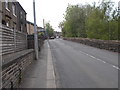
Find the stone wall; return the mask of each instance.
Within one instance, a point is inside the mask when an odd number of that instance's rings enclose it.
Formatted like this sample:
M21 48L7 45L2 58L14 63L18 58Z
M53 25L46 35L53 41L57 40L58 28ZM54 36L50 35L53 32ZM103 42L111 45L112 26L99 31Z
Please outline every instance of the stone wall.
M28 34L27 39L28 47L27 45L28 49L34 49L34 35L29 35ZM38 35L38 47L39 51L40 51L43 44L44 44L44 39L45 41L44 37L39 37Z
M64 38L62 39L67 40L80 43L83 44L95 47L97 48L109 50L115 52L119 52L120 54L120 41L114 40L100 40L96 39L82 38Z
M3 60L5 61L9 61L7 62L3 62L2 69L2 88L18 88L22 78L25 70L26 70L27 66L28 66L33 62L34 58L34 50L32 49L28 49L30 50L26 50L16 53L17 54L13 54L3 59L9 59L7 60Z

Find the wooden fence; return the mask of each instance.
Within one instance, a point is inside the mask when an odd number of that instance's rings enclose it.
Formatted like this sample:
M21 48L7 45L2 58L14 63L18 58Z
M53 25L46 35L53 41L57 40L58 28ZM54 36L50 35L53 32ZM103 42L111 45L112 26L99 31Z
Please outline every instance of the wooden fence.
M2 59L0 63L1 63L1 67L2 67L0 79L2 79L0 84L2 85L1 88L10 88L12 89L17 87L18 88L25 70L27 67L28 66L33 62L34 58L34 50L32 49L27 49L27 34L21 32L17 30L11 29L4 26L1 26L0 24L0 56L2 56L2 58L0 59Z
M3 56L8 54L16 52L27 49L27 35L17 30L12 29L2 26L0 26L0 38L2 38L2 40L0 40L0 47L3 47L1 49L3 50L0 50L0 52Z

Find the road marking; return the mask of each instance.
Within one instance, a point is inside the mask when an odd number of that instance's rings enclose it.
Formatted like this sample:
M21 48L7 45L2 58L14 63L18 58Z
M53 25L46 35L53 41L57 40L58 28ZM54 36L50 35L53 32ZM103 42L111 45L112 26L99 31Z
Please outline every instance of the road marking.
M103 62L104 63L108 63L100 59L96 58L97 60Z
M93 56L82 51L79 51L82 53L92 58L102 62L105 63L112 65L112 67L118 70L120 70L120 68L116 66L106 62L100 59Z
M107 62L103 61L101 62L105 63Z
M116 66L106 62L100 59L93 56L82 51L78 51L81 52L83 54L84 54L92 58L104 63L104 64L108 64L113 66L112 67L118 70L120 70L120 68ZM64 43L60 43L63 45L64 45ZM69 48L73 49L70 47L69 47Z
M117 69L120 70L120 68L116 66L112 65L114 69L115 68Z
M89 56L92 58L97 59L93 56Z
M49 49L50 47L48 41L47 40L47 45Z

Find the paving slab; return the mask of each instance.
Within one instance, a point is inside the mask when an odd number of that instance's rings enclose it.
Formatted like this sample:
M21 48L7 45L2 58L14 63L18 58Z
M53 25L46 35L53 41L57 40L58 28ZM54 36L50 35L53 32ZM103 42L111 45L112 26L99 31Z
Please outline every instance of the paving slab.
M41 52L39 52L39 60L34 61L28 68L25 73L23 80L20 86L20 88L47 88L47 86L48 82L52 81L51 82L53 81L51 80L48 81L47 79L47 76L48 72L47 67L48 61L47 63L48 59L48 47L49 49L48 44L46 40L41 50ZM53 85L49 85L52 86L53 88ZM49 73L51 73L50 71Z

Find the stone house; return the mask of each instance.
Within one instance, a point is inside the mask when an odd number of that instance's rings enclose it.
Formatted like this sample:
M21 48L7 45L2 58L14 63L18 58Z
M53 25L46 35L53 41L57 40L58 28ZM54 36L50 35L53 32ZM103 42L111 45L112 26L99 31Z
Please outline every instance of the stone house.
M26 12L20 4L20 3L15 0L12 0L10 3L9 0L4 0L4 2L2 2L2 11L1 9L0 13L2 13L2 21L1 21L3 26L7 26L9 28L18 30L24 33L27 33L26 19L26 15L27 13Z
M34 23L27 21L27 34L29 35L33 35L34 33Z

